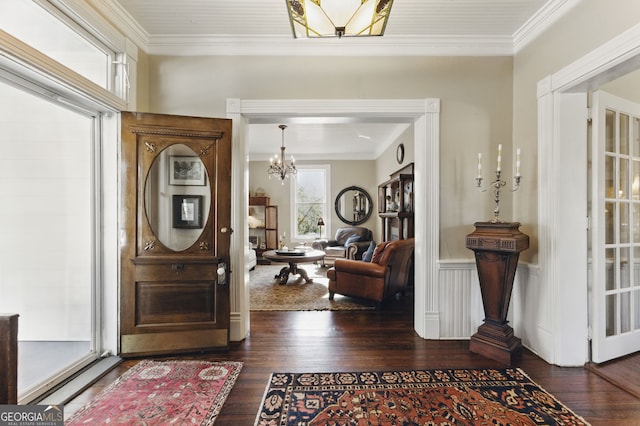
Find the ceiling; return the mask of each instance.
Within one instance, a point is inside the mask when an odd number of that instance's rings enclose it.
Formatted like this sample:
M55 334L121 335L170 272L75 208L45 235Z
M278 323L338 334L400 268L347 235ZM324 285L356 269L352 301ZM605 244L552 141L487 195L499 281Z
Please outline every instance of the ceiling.
M510 55L563 12L574 0L394 0L384 37L362 38L294 39L288 19L285 0L245 0L241 1L205 0L97 0L131 37L150 54L181 55L328 55ZM375 159L411 124L403 123L375 123L370 120L345 117L340 122L322 123L291 122L287 117L273 117L273 122L249 125L249 155L251 159L265 159L278 152L282 137L278 124L289 123L285 133L286 152L299 159L316 158L343 158L347 152L350 159Z

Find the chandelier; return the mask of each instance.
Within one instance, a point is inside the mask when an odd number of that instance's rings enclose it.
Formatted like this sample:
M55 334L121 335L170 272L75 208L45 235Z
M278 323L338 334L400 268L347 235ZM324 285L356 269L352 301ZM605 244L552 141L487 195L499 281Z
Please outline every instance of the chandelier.
M278 126L282 131L282 144L280 150L280 158L277 153L275 156L270 159L270 164L268 172L270 177L275 176L281 179L283 185L285 179L291 175L296 175L297 171L295 164L295 160L292 155L290 164L287 164L285 157L284 132L287 126L282 124Z
M393 0L287 0L287 7L293 32L295 38L335 37L382 36L386 26Z

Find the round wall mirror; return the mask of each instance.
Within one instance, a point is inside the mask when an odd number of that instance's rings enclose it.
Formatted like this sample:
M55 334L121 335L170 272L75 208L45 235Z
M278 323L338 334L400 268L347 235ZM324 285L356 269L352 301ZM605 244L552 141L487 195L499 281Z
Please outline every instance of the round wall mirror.
M182 144L176 144L168 147L158 154L151 166L145 182L145 212L149 225L159 242L174 251L183 251L193 245L200 237L209 215L210 203L210 190L206 168L196 153L189 146Z
M366 190L356 186L351 186L342 190L337 196L335 202L335 211L339 219L345 223L354 226L364 223L371 215L373 208L372 198Z

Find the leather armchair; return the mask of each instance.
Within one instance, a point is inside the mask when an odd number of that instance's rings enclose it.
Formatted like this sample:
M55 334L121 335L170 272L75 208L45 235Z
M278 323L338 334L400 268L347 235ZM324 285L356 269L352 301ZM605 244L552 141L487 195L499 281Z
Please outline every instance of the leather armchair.
M373 239L373 234L370 229L363 227L352 226L350 227L342 227L337 230L334 238L329 240L317 240L312 243L312 249L321 250L325 252L325 258L322 263L328 260L333 260L341 258L352 259L361 259L363 254L367 249L370 243ZM357 238L357 242L352 240Z
M409 279L412 275L414 243L414 238L380 243L376 246L371 263L367 262L345 259L336 259L333 267L327 271L329 294L329 299L333 300L335 293L375 301L379 307L384 300L395 295L406 291Z

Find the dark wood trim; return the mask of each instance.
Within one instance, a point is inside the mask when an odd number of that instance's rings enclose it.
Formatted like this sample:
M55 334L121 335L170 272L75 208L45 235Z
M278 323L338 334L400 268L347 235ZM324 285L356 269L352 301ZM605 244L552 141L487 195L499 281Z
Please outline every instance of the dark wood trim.
M0 404L17 404L17 391L18 350L17 346L18 328L18 314L8 314L6 315L0 315Z

